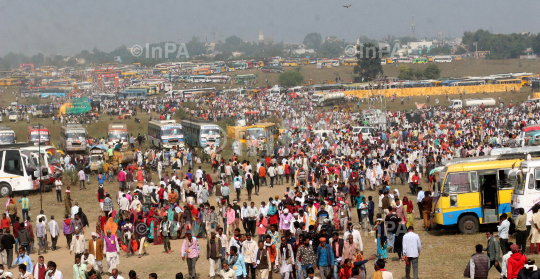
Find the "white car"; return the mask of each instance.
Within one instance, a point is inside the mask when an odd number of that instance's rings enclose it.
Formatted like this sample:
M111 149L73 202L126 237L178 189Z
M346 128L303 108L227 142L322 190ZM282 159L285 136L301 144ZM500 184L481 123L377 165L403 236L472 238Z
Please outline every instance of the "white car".
M17 121L20 117L19 118L19 113L15 111L10 111L9 114L9 121Z

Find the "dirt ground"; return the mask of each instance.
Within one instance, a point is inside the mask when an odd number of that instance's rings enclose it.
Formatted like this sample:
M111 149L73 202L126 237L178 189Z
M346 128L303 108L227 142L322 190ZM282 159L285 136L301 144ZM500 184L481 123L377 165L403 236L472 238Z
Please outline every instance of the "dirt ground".
M474 246L479 243L485 246L487 242L484 232L488 230L496 230L496 226L483 226L479 233L471 235L463 235L454 227L446 228L427 232L422 229L423 221L417 218L414 223L423 245L419 263L420 278L462 278L463 271L469 258L474 252ZM139 278L145 278L150 272L155 272L161 277L172 277L178 272L188 273L185 261L181 260L180 250L183 240L176 240L171 242L173 254L164 254L162 245L149 245L148 250L150 255L142 258L133 257L127 258L123 252L119 269L125 278L132 268L138 273ZM94 175L87 190L79 190L77 186L72 188L72 199L82 207L90 222L90 228L85 229L85 239L91 239L91 233L94 229L99 213L99 205L96 198L98 185ZM58 243L60 249L56 251L50 251L44 255L46 261L52 260L56 262L59 270L63 272L66 279L72 279L72 266L75 258L69 254L65 237L60 235ZM58 203L54 192L43 193L43 209L48 217L54 215L59 225L63 219L64 211L64 203ZM510 99L524 101L530 93L529 89L523 89L524 93L494 93L487 96L483 94L469 95L468 98L481 97L492 97L497 99L500 95L506 104ZM209 265L206 259L206 240L200 239L201 257L197 263L197 272L200 278L207 278ZM101 121L97 124L86 125L90 136L106 136L106 125L116 119L108 117L102 117ZM405 274L405 265L397 260L397 254L391 254L386 269L394 273L394 278L403 278ZM272 189L263 186L259 196L255 196L254 200L257 205L263 200L267 200L269 196L282 195L285 189L285 185L280 185ZM148 115L139 114L143 123L138 124L131 120L124 120L127 124L131 134L146 133ZM24 141L28 126L25 122L9 123L5 117L3 125L11 126L18 135L18 141ZM363 233L364 255L370 255L376 253L374 236ZM424 102L423 98L411 98L410 102L403 105L388 102L387 106L389 110L413 108L415 102ZM53 142L57 143L59 139L58 129L61 124L52 125L51 119L39 119L43 124L51 130L53 137ZM32 193L29 197L32 205L31 216L35 217L38 213L40 208L40 193ZM2 94L2 101L7 103L15 99L9 92L17 88L11 88ZM118 183L105 183L105 189L112 194L118 190ZM408 187L397 185L392 187L398 189L402 196L412 197L408 192ZM368 191L363 195L372 196L376 200L376 191ZM491 271L490 278L499 278L499 274L495 271ZM367 266L369 276L373 271L373 266L371 262ZM352 215L353 222L359 222L354 209ZM33 261L37 261L37 252L30 255ZM441 96L441 105L447 105L447 101ZM224 151L224 158L229 159L231 154ZM248 198L244 190L241 202ZM216 203L212 195L209 199L212 205ZM363 102L360 108L364 109L368 106ZM32 124L38 123L36 119L31 119ZM418 217L417 207L413 216ZM537 254L532 259L540 259ZM207 164L203 169L210 169ZM433 104L436 97L432 97ZM513 237L510 241L516 242Z
M422 230L423 221L419 219L417 207L412 217L415 217L414 226L422 241L422 250L419 263L420 278L460 278L469 258L474 252L474 246L479 243L485 245L487 241L483 232L489 230L496 230L495 226L483 227L478 234L470 235L463 235L454 227L431 231ZM173 254L164 254L162 245L149 245L148 250L149 255L141 258L134 257L126 258L125 252L121 253L121 261L119 269L125 277L130 270L135 270L140 278L145 278L150 272L155 272L161 277L170 278L178 272L187 273L187 265L181 258L180 252L183 240L173 240L171 243ZM90 228L85 228L85 239L91 239L91 233L94 229L99 211L99 205L96 198L98 186L95 175L85 190L79 190L78 186L72 187L72 199L82 207L90 222ZM58 269L64 273L64 278L72 278L73 255L69 254L65 237L61 236L58 241L59 251L50 251L44 255L46 261L52 260L58 264ZM64 203L57 203L55 192L43 193L43 208L47 216L54 215L59 223L63 220L64 210ZM201 256L197 263L197 274L202 278L207 278L209 264L206 258L206 239L198 239L202 251ZM272 189L265 186L261 187L260 196L254 196L254 200L257 205L263 200L267 201L268 197L276 195L282 195L287 185L278 185ZM402 278L405 274L405 264L399 262L396 254L390 254L386 270L393 272L395 278ZM375 237L362 231L362 237L364 248L364 255L376 254ZM40 207L40 197L38 192L29 196L32 207L32 216L36 216ZM392 189L397 188L402 195L411 198L408 187L400 185L393 185ZM114 194L118 188L118 183L105 183L105 190ZM364 196L372 196L377 201L377 193L373 191L365 191ZM352 222L358 222L356 211L352 210ZM240 203L247 200L247 193L243 190ZM367 264L368 274L373 274L373 264ZM490 278L498 278L499 274L495 271L491 271ZM211 205L216 205L214 195L209 198ZM37 253L31 253L32 261L37 261ZM532 258L539 259L537 255ZM208 169L208 165L202 168ZM115 204L115 209L119 208Z

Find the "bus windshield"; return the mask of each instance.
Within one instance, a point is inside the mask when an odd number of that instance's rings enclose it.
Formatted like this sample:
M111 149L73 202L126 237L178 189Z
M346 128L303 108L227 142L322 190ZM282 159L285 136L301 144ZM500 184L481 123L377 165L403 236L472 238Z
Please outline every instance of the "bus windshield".
M15 135L12 133L4 133L0 134L0 143L15 143Z
M216 129L203 129L201 130L201 134L210 135L218 135L219 133L219 129L215 128Z
M109 137L108 135L109 140L118 140L122 139L123 140L127 139L128 135L128 132L126 131L109 131Z
M42 141L46 141L49 139L49 135L48 132L41 131L39 134L36 132L32 132L30 136L30 137L32 141L36 141L40 140Z
M85 133L83 132L68 132L67 134L66 132L67 140L84 140L85 138Z
M161 130L161 135L163 136L180 135L182 134L182 129L178 128L172 128L170 129L165 129Z
M264 128L249 128L251 129L247 129L247 133L249 137L249 138L256 139L264 139L265 135L264 130Z

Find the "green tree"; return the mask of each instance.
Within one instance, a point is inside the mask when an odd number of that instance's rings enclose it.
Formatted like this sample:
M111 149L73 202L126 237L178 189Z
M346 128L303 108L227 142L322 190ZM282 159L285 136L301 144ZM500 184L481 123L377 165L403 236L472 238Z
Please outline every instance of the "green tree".
M467 53L467 51L463 46L459 46L456 50L454 54L459 55Z
M536 35L533 40L532 43L533 52L537 54L540 54L540 33Z
M414 73L413 69L408 67L404 65L400 65L398 69L399 69L399 72L398 79L403 80L410 80L414 79Z
M440 77L441 70L439 68L436 64L429 64L424 71L424 78L429 79L436 79Z
M242 39L234 35L233 36L227 37L225 40L225 44L238 46L239 45L243 43Z
M318 33L313 32L306 35L303 41L303 44L308 48L318 49L318 48L322 43L322 36Z
M371 43L363 44L363 47L359 48L359 54L357 54L358 60L358 64L354 68L353 73L359 75L354 77L355 82L362 82L371 81L379 76L381 76L384 74L383 69L381 64L380 53L379 47Z
M278 78L279 85L291 87L289 86L295 86L300 85L304 81L304 77L303 76L299 71L293 71L295 70L291 71L286 71L280 74Z

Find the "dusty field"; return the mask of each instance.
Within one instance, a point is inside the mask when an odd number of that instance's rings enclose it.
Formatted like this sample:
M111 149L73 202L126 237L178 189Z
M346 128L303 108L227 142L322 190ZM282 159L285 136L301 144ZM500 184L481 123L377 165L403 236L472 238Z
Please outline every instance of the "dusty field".
M471 58L460 61L455 61L451 63L444 63L438 64L441 71L441 77L460 77L486 75L506 73L519 73L523 72L540 73L540 60L530 60L509 59L507 60L495 60L469 59ZM300 67L300 71L306 80L312 79L315 84L320 84L325 80L335 81L336 75L344 79L343 83L350 83L354 75L353 70L354 66L344 66L334 67L330 69L317 69L315 64L305 65ZM248 70L226 73L225 74L232 76L246 74L257 74L257 81L260 86L267 86L266 79L268 79L268 84L271 85L277 84L278 74L267 73L263 73L259 70L252 69ZM383 65L384 76L391 77L397 77L399 74L398 65L394 64ZM424 69L429 64L403 64L415 69L417 68ZM287 70L293 70L297 67L283 67ZM220 90L224 85L216 85ZM230 87L227 84L226 88Z
M473 235L462 235L454 228L447 228L429 232L421 230L423 222L417 218L415 226L423 244L423 248L420 258L420 278L461 278L462 274L470 255L474 253L474 246L479 243L486 245L487 241L483 232L487 230L497 230L494 226L482 227L480 233ZM146 277L148 273L157 272L160 277L170 277L179 272L187 273L187 267L185 262L181 260L180 252L182 240L171 241L173 254L163 254L163 249L161 245L150 245L148 249L150 256L144 257L140 259L136 257L126 258L123 252L119 268L125 278L130 269L136 270L140 278ZM88 240L94 228L99 214L99 205L96 199L98 185L94 176L87 190L79 191L77 186L72 188L72 200L77 201L87 215L90 222L90 228L85 229L85 236ZM73 255L69 254L65 237L61 236L58 242L59 250L45 254L45 261L52 260L57 262L59 268L64 274L64 278L72 278ZM47 216L54 215L60 224L64 213L64 204L56 202L55 192L43 193L43 208ZM102 117L100 123L87 126L90 136L102 137L106 135L107 124L113 120L108 117ZM394 278L402 278L405 274L405 265L397 260L397 253L390 256L387 269L394 273ZM142 124L137 124L132 120L126 120L130 132L134 134L141 133L146 133L148 116L141 114L137 117L142 118ZM256 204L270 196L283 193L285 186L280 185L273 189L262 187L260 195L254 198ZM11 126L17 133L19 141L24 141L28 124L22 122L16 123L8 123L5 117L3 125ZM497 99L499 95L507 103L510 99L523 101L529 93L494 93L489 96ZM208 278L208 266L204 251L197 264L197 272L201 278ZM366 255L375 254L374 236L363 234L364 251ZM411 98L410 102L402 106L398 103L387 102L387 106L390 110L412 108L415 102L425 102L419 98ZM52 125L52 121L48 119L39 121L52 131L53 142L57 143L59 138L58 131L60 124ZM40 193L32 193L30 198L32 205L32 216L36 216L40 208ZM115 193L118 188L118 183L106 183L104 188L111 193ZM399 189L401 194L410 197L407 187L398 185L392 187ZM2 97L2 102L10 102L14 97L5 90ZM201 239L201 252L206 250L206 241ZM499 274L495 271L491 271L490 278L499 278ZM372 264L367 264L368 274L372 274L373 268ZM363 195L376 197L376 193L368 191ZM447 105L444 96L440 96L441 105ZM353 221L358 222L356 211L353 210ZM37 253L32 253L31 257L33 261L37 261ZM213 196L208 200L215 206L215 200ZM242 192L242 202L247 196L246 192ZM230 154L225 153L223 158L230 159ZM31 123L36 123L37 119L31 119ZM432 105L435 101L435 97L431 98ZM366 104L362 103L361 108L366 108ZM474 95L469 95L466 97L481 97ZM536 254L533 259L540 259ZM207 164L203 169L209 169ZM413 216L417 217L416 210Z

